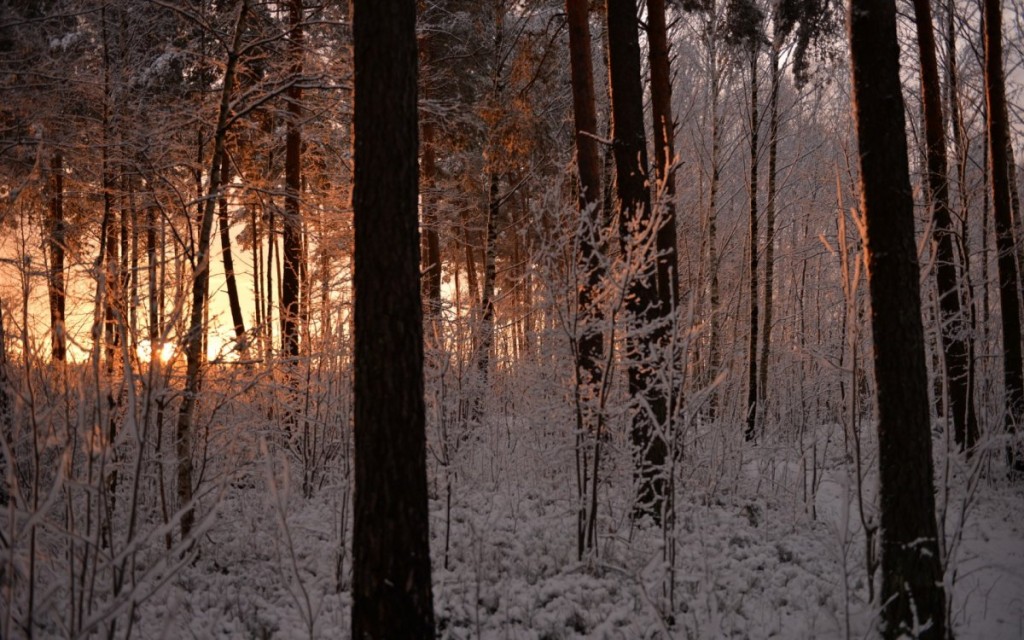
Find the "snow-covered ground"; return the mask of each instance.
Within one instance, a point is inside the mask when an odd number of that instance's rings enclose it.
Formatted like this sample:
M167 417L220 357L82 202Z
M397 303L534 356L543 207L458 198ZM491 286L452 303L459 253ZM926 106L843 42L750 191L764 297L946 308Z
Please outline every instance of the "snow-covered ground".
M497 428L494 437L466 440L455 463L450 513L442 467L431 464L431 529L435 610L439 635L450 638L872 638L876 605L869 602L863 529L857 499L856 467L843 450L841 432L822 428L815 448L795 442L747 446L724 439L714 451L699 437L679 466L675 532L629 522L629 457L612 441L600 497L598 555L577 561L574 464L570 438L546 428L524 426L511 440ZM184 568L136 611L135 636L148 638L348 638L351 558L344 541L351 524L346 478L334 473L312 499L303 499L287 455L280 452L248 469L245 481L228 483L201 541L198 561ZM1024 491L1004 478L999 464L986 465L980 477L955 455L947 466L940 450L938 501L947 506L946 539L955 542L946 582L953 585L951 616L957 638L1024 638ZM863 489L869 519L873 480L866 476ZM450 525L450 541L446 566L445 537ZM966 522L958 524L966 503Z

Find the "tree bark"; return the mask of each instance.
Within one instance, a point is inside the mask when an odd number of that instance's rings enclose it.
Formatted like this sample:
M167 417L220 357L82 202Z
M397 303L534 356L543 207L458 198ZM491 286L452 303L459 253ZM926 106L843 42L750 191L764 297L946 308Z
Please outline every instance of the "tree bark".
M482 285L480 337L476 359L480 387L474 401L474 420L478 422L483 416L483 396L487 393L491 355L494 339L495 299L497 244L497 228L501 202L499 191L499 175L492 170L488 179L489 183L486 228L486 243L484 257L484 277Z
M216 200L220 189L221 167L224 157L224 142L227 132L231 98L249 0L242 0L228 57L221 95L217 125L214 137L214 150L208 175L209 187L208 195L205 199L198 237L195 270L193 276L193 293L188 330L185 336L186 378L175 431L177 462L177 489L179 505L183 510L180 522L182 539L187 539L195 523L191 451L194 411L200 383L203 354L204 314L209 288L210 239L215 213Z
M355 479L352 638L434 638L427 504L422 305L420 291L417 183L418 177L416 1L355 0L353 13L355 69L354 155L355 266L354 273L355 313Z
M49 233L48 243L49 247L49 301L51 328L51 353L53 361L64 361L66 356L65 311L66 307L65 264L66 225L63 202L63 184L64 170L62 153L57 151L51 159L51 191Z
M857 130L861 179L861 207L865 220L877 397L881 508L882 634L889 639L912 633L923 638L945 639L945 603L934 507L933 466L919 281L902 92L900 83L895 0L852 0L849 12L849 33L853 87L854 118Z
M759 44L756 39L751 39L749 57L751 89L750 98L750 143L749 226L749 275L750 301L748 367L748 389L746 423L744 437L747 442L754 441L757 431L758 397L757 382L757 356L759 321L758 252L758 136L760 124L758 98L758 54Z
M597 121L588 4L588 0L566 0L568 20L571 78L579 186L578 210L580 218L579 231L579 261L582 279L577 295L577 302L583 328L577 337L577 373L582 383L598 386L601 380L600 364L603 351L603 333L600 326L601 309L592 301L604 274L599 254L599 248L602 229L601 218L601 161L596 139Z
M953 415L955 441L961 448L974 445L970 435L977 433L977 418L969 389L969 355L966 317L962 311L961 296L957 280L958 265L954 248L955 231L952 224L949 202L948 163L946 153L946 137L941 102L941 94L930 4L930 0L914 0L920 57L929 197L932 213L932 223L936 268L935 272L940 308L940 331L950 410Z
M1000 0L984 0L984 38L986 99L988 118L988 139L994 226L996 241L1003 338L1003 355L1005 398L1004 426L1008 434L1014 434L1024 418L1024 369L1022 365L1021 336L1018 278L1011 213L1006 101L1002 59L1002 10ZM1020 453L1016 444L1011 442L1006 451L1008 464L1013 471L1024 471L1024 462L1018 459Z
M218 199L218 212L219 232L225 278L230 311L237 341L237 348L242 351L247 348L244 322L235 272L230 234L230 221L226 193L226 189L223 189ZM225 159L222 163L220 184L225 186L229 184L231 179L230 164Z
M420 192L422 215L422 243L423 265L422 295L426 304L425 308L427 333L426 338L427 343L435 346L440 344L442 308L441 288L443 275L440 243L437 180L437 136L436 125L430 114L420 113L421 139ZM428 28L421 36L419 51L421 68L430 70L435 63L437 44ZM430 82L423 82L425 74L421 74L421 103L427 102L431 93Z
M288 50L291 63L290 75L293 83L287 91L287 107L285 175L286 186L284 208L282 257L283 261L281 315L282 351L285 357L295 359L299 354L299 337L301 284L304 271L302 248L302 221L300 208L302 135L301 130L302 106L302 89L298 82L303 70L303 0L289 0L290 32Z
M778 103L780 78L779 59L780 44L778 36L772 44L770 65L771 81L769 104L768 179L766 201L764 271L763 325L761 350L758 371L758 392L761 430L765 428L765 417L768 393L768 366L771 347L773 315L774 253L776 205L778 140L779 136L779 114Z
M656 256L638 256L639 260L655 260L653 277L641 277L650 270L647 264L636 264L631 267L637 274L628 284L629 291L627 306L632 325L627 335L628 387L635 406L631 430L631 440L636 466L634 473L637 489L632 517L649 516L660 524L665 505L668 484L665 475L667 444L662 434L669 418L667 390L660 386L657 374L668 329L667 321L672 309L670 282L675 272L671 265L675 260L675 252L661 260ZM638 26L636 0L607 0L610 93L613 118L613 142L621 243L625 256L635 251L633 234L659 233L659 229L652 229L653 219L647 169L648 164L644 123Z
M672 91L670 57L666 19L665 0L647 0L651 103L653 116L656 183L660 193L657 203L660 210L658 235L656 241L659 258L659 276L664 275L664 282L659 279L659 295L663 301L670 301L671 311L675 310L679 298L675 198L675 154L674 149L675 127L672 111Z
M427 325L429 329L427 340L433 344L439 344L440 339L442 303L441 296L442 268L439 230L438 201L436 190L436 134L434 122L427 121L422 124L422 157L421 168L423 224L423 243L424 263L423 296L426 300Z

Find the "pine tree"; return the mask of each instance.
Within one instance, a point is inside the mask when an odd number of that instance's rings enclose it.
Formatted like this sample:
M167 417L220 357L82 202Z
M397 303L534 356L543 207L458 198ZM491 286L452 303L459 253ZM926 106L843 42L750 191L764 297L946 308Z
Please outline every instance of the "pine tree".
M882 633L888 639L909 634L924 638L944 639L946 616L934 506L933 467L919 282L902 92L900 85L895 1L852 0L850 7L849 32L853 88L854 119L857 131L861 177L861 207L865 222L877 399L881 505Z
M355 475L352 637L357 638L434 638L427 500L422 312L419 269L416 2L411 0L383 3L376 0L356 0L353 10L355 85L354 141L355 294Z

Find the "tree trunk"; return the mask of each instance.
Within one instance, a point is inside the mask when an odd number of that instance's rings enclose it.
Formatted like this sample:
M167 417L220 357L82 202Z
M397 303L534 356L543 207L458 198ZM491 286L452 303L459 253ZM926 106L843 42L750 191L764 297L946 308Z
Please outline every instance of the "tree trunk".
M668 421L668 393L659 383L657 373L668 327L666 321L671 313L672 304L669 282L675 271L669 263L676 261L673 253L661 260L655 255L637 257L644 261L655 260L654 278L643 277L650 267L646 264L636 264L631 267L637 274L628 284L627 310L632 326L627 333L628 383L630 395L635 405L631 431L631 440L636 466L634 474L637 487L633 517L649 516L660 524L664 510L668 484L665 475L667 445L661 434ZM610 95L613 115L613 141L621 242L624 256L635 250L633 234L659 233L659 229L652 229L653 220L647 170L648 166L644 122L639 41L635 0L607 0Z
M854 117L857 130L861 179L861 207L866 223L866 241L877 391L882 588L882 634L889 639L912 633L924 638L945 639L945 603L934 507L933 466L919 281L902 93L900 84L895 0L852 0L849 12L849 32L853 88Z
M478 270L476 265L475 250L473 244L473 234L471 233L469 217L466 209L464 208L461 215L463 228L464 253L466 270L470 301L469 305L474 313L478 306L480 299L480 291L478 274Z
M968 232L969 228L970 197L967 185L967 162L969 142L960 106L960 91L956 55L955 0L950 0L947 12L946 33L949 112L953 128L957 179L959 195L961 226L961 235L959 243L963 269L962 274L964 285L963 298L966 308L960 312L967 314L967 379L966 383L967 407L972 411L975 406L975 365L974 358L977 321L975 296L972 283ZM979 439L978 421L968 419L965 443L969 451Z
M1018 278L1011 213L1007 127L1007 110L1002 59L1002 10L1000 0L984 0L984 23L985 79L988 120L988 139L993 210L996 241L1003 338L1003 355L1005 398L1004 426L1008 434L1014 434L1024 418L1024 369L1022 365L1021 336ZM1011 442L1007 447L1007 460L1012 471L1024 471L1024 461L1018 460L1017 444Z
M282 256L283 260L281 315L282 349L284 357L293 359L299 356L300 294L302 276L304 272L302 250L302 222L300 210L301 172L301 144L302 90L298 82L303 70L303 0L289 0L290 25L291 29L288 46L291 63L290 76L294 84L287 91L287 107L285 177L286 186L284 207Z
M675 201L675 156L674 147L675 125L672 113L672 93L670 55L667 32L665 0L647 0L651 103L653 116L656 183L660 193L657 202L661 214L656 218L659 225L656 243L659 257L659 296L663 302L667 300L670 304L670 313L675 310L679 298Z
M423 216L423 243L424 263L423 296L426 300L427 325L429 329L427 341L436 346L440 344L440 323L442 311L441 289L442 277L442 269L439 230L438 204L436 180L436 135L434 122L427 121L422 124L422 148L421 179L423 187L421 193Z
M427 500L422 314L420 291L417 184L418 178L416 1L355 0L353 16L355 59L354 169L355 253L354 291L355 299L355 498L354 509L352 638L434 638Z
M749 269L750 305L748 363L748 389L746 423L744 437L749 443L755 439L757 431L758 396L757 385L757 357L759 318L758 263L758 131L760 124L758 98L758 45L756 39L751 42L749 55L751 89L750 126L749 245Z
M579 232L579 262L581 269L581 279L577 295L578 312L582 321L582 328L577 337L577 373L581 382L599 387L601 379L600 363L603 350L603 333L600 326L601 310L592 300L604 275L599 254L602 225L600 220L601 180L601 163L597 142L597 121L588 4L587 0L566 0L568 22L575 133L579 182L578 212L580 217Z
M932 210L932 224L940 314L940 332L950 407L953 417L955 441L962 448L973 445L968 436L977 432L977 419L969 390L969 355L966 318L961 308L961 296L957 281L958 266L954 248L954 231L950 213L946 137L941 104L941 95L930 5L930 0L914 0L921 69L922 100L924 108L924 118L929 198Z
M112 145L110 104L111 100L109 47L107 30L106 7L101 9L102 35L101 33L104 66L103 89L104 100L102 113L103 143L101 157L103 212L100 236L100 248L97 266L101 266L98 298L103 306L103 330L105 353L105 360L108 371L113 371L117 340L114 305L117 264L117 246L113 238L114 219L113 202L114 178L109 149Z
M768 393L768 366L771 347L773 314L774 247L776 208L777 166L779 128L778 98L780 77L779 60L779 51L781 44L777 38L772 44L770 65L771 81L769 104L769 123L768 178L766 202L764 270L763 327L761 345L760 362L758 368L758 390L761 431L765 430L765 417Z
M437 153L436 124L429 115L421 114L421 140L420 193L422 212L422 243L423 265L422 295L426 303L425 310L427 318L427 343L434 346L440 346L442 309L441 289L443 276L440 246L437 181ZM419 51L422 69L430 69L434 63L436 43L428 30L421 37ZM428 101L431 92L429 83L423 83L421 103Z
M237 341L237 350L243 350L247 348L245 333L244 319L241 308L238 288L235 274L230 235L230 222L226 192L225 188L218 199L218 210L219 232L228 298L230 311ZM231 178L229 161L222 161L220 184L226 187L230 182Z
M51 191L49 233L49 301L51 328L52 360L64 362L66 355L65 314L66 302L65 275L64 271L66 232L63 201L63 179L64 175L63 156L58 150L51 160Z
M175 431L177 462L177 490L180 508L184 510L180 520L182 540L187 539L195 523L193 499L193 467L191 455L193 416L199 388L203 354L204 314L209 288L210 239L215 213L216 200L220 189L221 167L224 157L224 141L227 133L230 103L249 0L242 0L225 71L216 130L214 137L214 150L208 175L209 191L205 199L198 237L192 299L188 330L184 337L186 362L186 378Z
M717 226L718 191L720 186L721 168L721 140L722 130L719 113L719 97L721 74L720 62L717 55L717 47L716 18L711 18L708 26L711 33L708 37L709 55L713 85L711 89L711 159L707 229L707 258L706 262L708 287L708 307L709 343L705 382L707 386L714 385L721 365L720 340L720 319L719 315L720 293L718 273ZM717 415L719 400L717 389L712 389L709 397L708 420L714 421Z
M489 175L488 208L486 227L486 244L484 258L484 274L481 303L481 320L480 337L476 359L479 381L479 387L474 402L474 421L479 422L483 415L483 398L488 389L491 351L493 347L494 335L496 269L498 216L500 212L499 185L499 176L493 171Z
M1018 280L1018 291L1024 290L1024 240L1024 220L1021 220L1021 206L1017 180L1017 169L1012 142L1008 142L1007 153L1011 219L1013 223L1013 231L1015 240ZM1007 139L1010 140L1009 122L1007 120Z
M593 301L605 274L600 254L605 221L602 216L601 160L596 138L597 130L596 100L593 75L592 46L589 25L589 3L585 0L566 0L569 40L571 79L579 185L578 204L579 281L577 292L577 311L578 325L575 363L577 415L577 470L588 442L584 436L589 433L599 437L600 417L592 404L602 383L601 366L604 342L601 306ZM590 522L596 522L585 497L589 480L581 471L577 476L577 556L579 560L593 545L594 537Z

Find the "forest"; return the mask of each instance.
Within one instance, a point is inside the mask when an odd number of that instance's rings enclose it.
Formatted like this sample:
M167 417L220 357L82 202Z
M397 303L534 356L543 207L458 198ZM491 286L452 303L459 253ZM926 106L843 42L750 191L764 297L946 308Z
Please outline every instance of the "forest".
M1024 0L0 0L0 638L1024 638L1024 223L1021 206L1024 144Z

